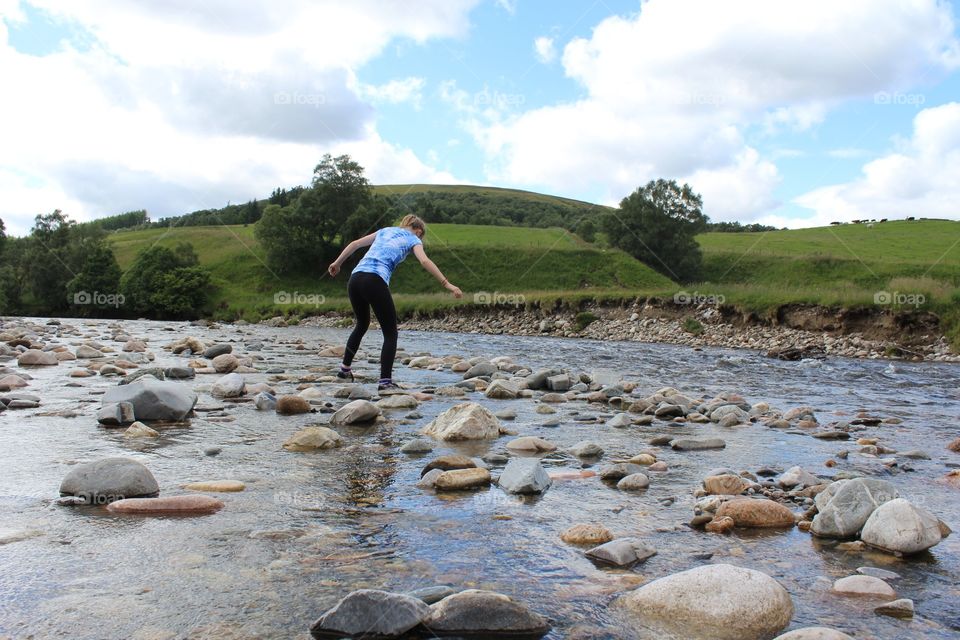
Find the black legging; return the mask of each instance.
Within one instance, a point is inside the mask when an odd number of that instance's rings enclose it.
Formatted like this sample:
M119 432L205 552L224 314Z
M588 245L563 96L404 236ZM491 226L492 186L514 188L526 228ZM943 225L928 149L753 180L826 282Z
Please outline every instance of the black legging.
M380 363L381 367L381 379L390 379L396 354L398 334L396 311L388 285L379 275L373 273L357 272L352 275L348 284L348 294L357 323L347 341L343 362L346 366L350 366L370 323L370 310L371 306L381 327L383 338Z

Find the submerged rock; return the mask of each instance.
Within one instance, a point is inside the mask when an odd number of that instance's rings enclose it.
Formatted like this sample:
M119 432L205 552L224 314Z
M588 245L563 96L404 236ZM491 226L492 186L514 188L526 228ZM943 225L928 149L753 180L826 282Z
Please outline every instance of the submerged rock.
M129 498L111 502L106 508L113 513L155 515L186 514L205 514L217 511L224 506L223 502L213 497L202 495L185 495L177 496L150 498Z
M673 449L683 451L690 451L716 449L724 449L726 445L725 441L719 438L699 439L686 439L679 439L673 440L669 443Z
M844 595L856 596L879 597L891 599L896 597L896 593L892 587L882 580L878 578L870 576L857 574L841 578L835 581L832 588L832 592Z
M569 528L561 534L561 540L570 544L583 545L599 545L613 540L613 535L607 528L602 525L596 524L578 524Z
M585 552L586 557L599 563L622 567L628 567L656 555L656 549L637 538L619 538L593 548Z
M425 627L434 634L442 637L505 638L540 638L551 629L548 619L531 611L524 605L505 595L489 591L470 589L447 597L430 607L430 612L423 621Z
M774 640L854 640L854 638L842 632L826 627L806 627L791 631L776 637Z
M282 446L288 451L301 452L334 448L342 446L343 442L341 436L336 432L329 428L321 426L309 426L294 433Z
M319 618L310 629L311 636L316 639L365 638L398 638L420 624L431 613L428 605L418 598L408 595L369 589L360 589L349 594Z

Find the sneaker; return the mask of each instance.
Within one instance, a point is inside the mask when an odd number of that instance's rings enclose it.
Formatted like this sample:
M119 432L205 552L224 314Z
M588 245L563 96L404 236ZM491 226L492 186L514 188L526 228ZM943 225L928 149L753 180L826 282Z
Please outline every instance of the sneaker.
M390 380L385 381L381 381L378 385L378 392L383 393L398 393L404 391L399 385Z
M354 376L351 370L346 370L340 369L336 375L337 378L346 380L347 379L354 383Z

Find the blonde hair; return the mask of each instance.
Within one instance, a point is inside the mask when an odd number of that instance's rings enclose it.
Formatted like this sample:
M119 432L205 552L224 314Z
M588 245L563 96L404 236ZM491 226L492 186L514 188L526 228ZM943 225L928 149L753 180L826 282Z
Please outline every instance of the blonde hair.
M420 230L424 235L426 232L426 225L420 217L412 214L408 214L402 218L399 227L408 228L415 230Z

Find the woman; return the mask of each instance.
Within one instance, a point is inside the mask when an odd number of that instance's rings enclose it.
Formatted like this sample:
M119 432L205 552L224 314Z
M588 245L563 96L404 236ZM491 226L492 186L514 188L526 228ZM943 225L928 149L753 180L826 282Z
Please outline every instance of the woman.
M421 240L425 234L426 225L418 216L408 215L402 219L399 227L387 227L349 243L327 270L332 277L337 275L343 262L361 247L371 247L353 271L348 284L348 294L356 319L356 325L348 339L338 377L353 380L351 365L363 337L369 327L371 306L381 327L383 338L380 363L381 375L377 390L386 391L400 389L392 380L392 372L397 346L398 329L396 312L389 288L391 274L412 249L420 264L457 298L462 298L462 291L447 280L436 266L425 254Z

